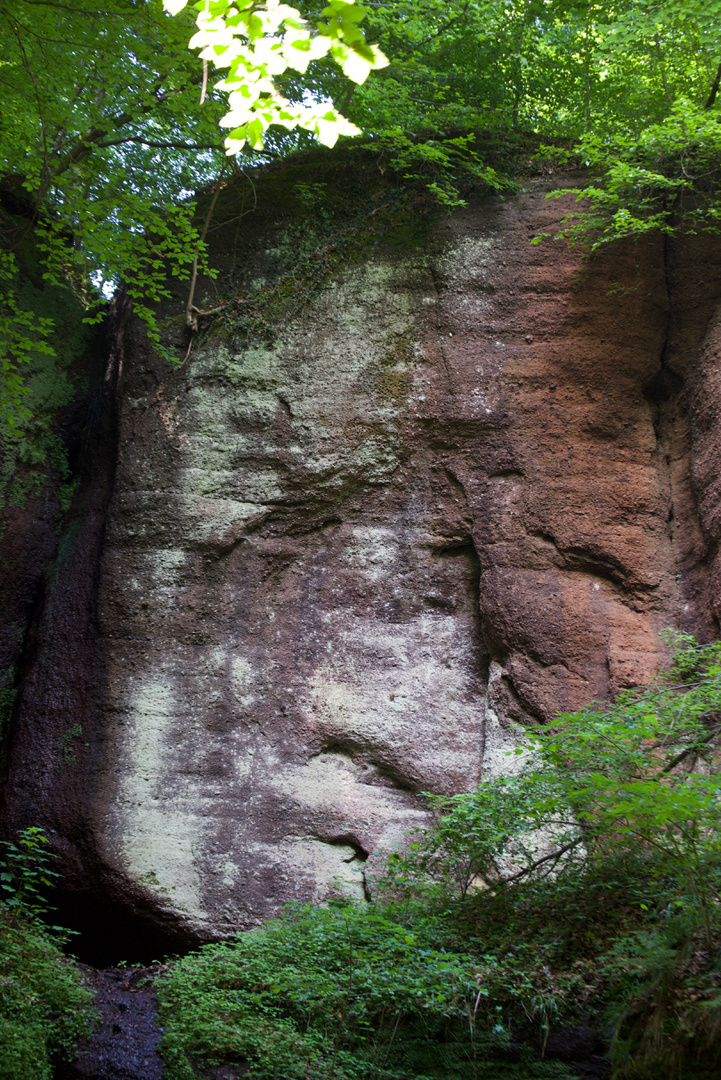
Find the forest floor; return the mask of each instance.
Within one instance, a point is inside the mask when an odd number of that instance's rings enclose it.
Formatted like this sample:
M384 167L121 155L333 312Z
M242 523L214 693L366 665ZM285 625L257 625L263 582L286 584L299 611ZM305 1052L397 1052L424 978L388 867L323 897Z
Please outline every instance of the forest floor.
M162 1061L158 1050L163 1031L158 1024L155 980L159 972L158 965L146 968L115 967L102 970L82 965L88 984L95 992L94 1004L100 1015L99 1023L90 1037L81 1042L75 1062L57 1064L53 1080L162 1080ZM551 1032L547 1048L547 1059L562 1062L578 1072L579 1080L607 1080L610 1074L605 1048L590 1026L582 1023L575 1026L565 1026ZM248 1066L222 1066L200 1069L201 1080L241 1080ZM509 1078L518 1076L516 1061L519 1052L534 1040L531 1031L522 1033L509 1047Z
M162 1064L158 1049L162 1032L157 1021L157 1007L154 983L157 972L155 968L113 968L98 970L87 967L85 971L88 984L96 993L94 1004L100 1015L100 1022L90 1038L81 1042L75 1063L59 1065L55 1073L55 1080L162 1080Z

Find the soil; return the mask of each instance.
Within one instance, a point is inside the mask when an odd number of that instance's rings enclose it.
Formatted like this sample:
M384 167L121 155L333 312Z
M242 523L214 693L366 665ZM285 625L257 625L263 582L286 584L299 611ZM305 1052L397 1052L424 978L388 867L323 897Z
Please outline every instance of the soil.
M95 1004L100 1014L100 1021L92 1036L81 1044L75 1063L58 1065L53 1080L162 1080L162 1064L158 1049L162 1032L157 1022L157 1007L154 983L158 968L114 968L103 970L87 969L88 984L96 991Z

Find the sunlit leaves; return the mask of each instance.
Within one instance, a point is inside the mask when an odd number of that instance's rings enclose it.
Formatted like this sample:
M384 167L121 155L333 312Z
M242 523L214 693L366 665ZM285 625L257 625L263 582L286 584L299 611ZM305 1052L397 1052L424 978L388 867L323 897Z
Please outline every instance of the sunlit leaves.
M223 145L216 126L221 104L215 94L202 110L198 108L200 74L186 47L191 19L171 20L155 0L138 5L129 13L126 4L112 2L99 11L91 0L60 7L9 0L0 13L0 24L4 26L5 63L0 69L0 91L4 115L13 119L0 130L0 170L28 193L28 204L65 234L62 274L87 296L91 291L90 280L119 280L130 238L142 233L158 206L176 202L219 173Z
M262 148L268 128L278 126L291 130L298 128L312 133L324 145L333 146L341 134L358 135L361 129L342 117L332 103L310 104L304 101L292 103L280 92L277 80L289 67L303 75L312 61L330 56L349 79L358 84L363 83L371 71L386 66L388 61L377 46L367 44L357 24L366 16L364 7L341 0L331 0L316 25L309 24L297 9L274 0L257 3L250 0L233 5L229 0L206 0L198 4L197 32L190 40L190 49L200 49L201 59L219 69L228 69L227 76L216 86L228 94L228 111L221 121L221 126L232 129L226 141L227 154L237 154L247 143L254 149ZM167 0L165 9L175 14L185 6L177 0Z

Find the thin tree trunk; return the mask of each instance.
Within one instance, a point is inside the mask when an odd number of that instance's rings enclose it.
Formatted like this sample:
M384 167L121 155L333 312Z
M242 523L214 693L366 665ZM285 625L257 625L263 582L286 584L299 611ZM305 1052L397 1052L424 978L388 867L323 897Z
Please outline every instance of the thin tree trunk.
M520 104L523 93L523 82L521 56L521 52L527 23L528 11L528 5L526 5L523 15L520 33L517 42L515 57L515 75L514 102L512 114L512 123L514 132L518 130Z
M704 107L708 109L712 108L716 100L721 83L721 61L718 67L716 73L713 83L712 83L709 95Z
M589 0L586 22L585 33L585 94L586 116L586 130L590 130L591 126L591 97L590 74L590 27L592 4L591 0Z
M352 82L351 83L344 97L344 99L338 111L344 116L346 116L355 92L356 84Z
M665 63L658 34L655 34L655 43L662 83L665 95L670 104L673 104L673 98L668 85L666 77Z

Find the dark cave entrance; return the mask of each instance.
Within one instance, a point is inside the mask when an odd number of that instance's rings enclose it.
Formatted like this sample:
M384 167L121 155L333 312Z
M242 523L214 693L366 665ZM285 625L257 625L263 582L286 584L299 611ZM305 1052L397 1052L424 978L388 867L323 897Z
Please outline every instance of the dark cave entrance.
M102 969L124 964L147 967L170 956L184 955L204 942L198 935L154 913L140 914L128 904L110 899L99 891L74 892L60 890L53 894L50 901L53 909L45 921L73 931L65 950L83 963Z

